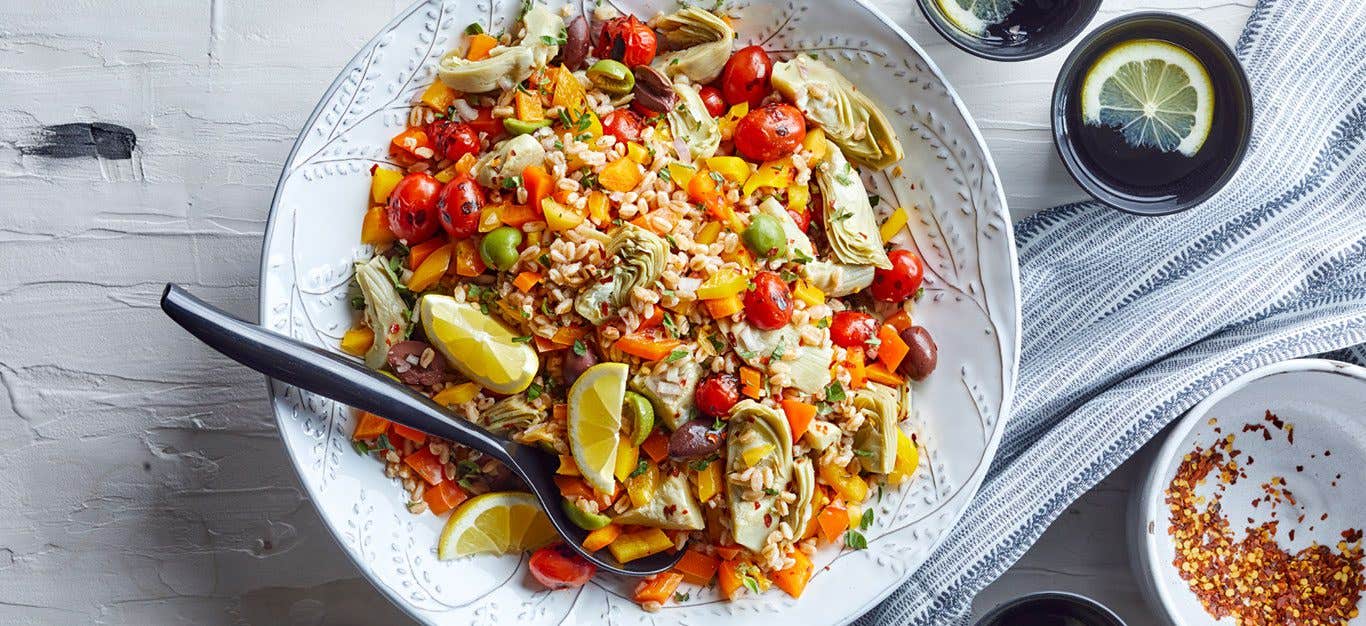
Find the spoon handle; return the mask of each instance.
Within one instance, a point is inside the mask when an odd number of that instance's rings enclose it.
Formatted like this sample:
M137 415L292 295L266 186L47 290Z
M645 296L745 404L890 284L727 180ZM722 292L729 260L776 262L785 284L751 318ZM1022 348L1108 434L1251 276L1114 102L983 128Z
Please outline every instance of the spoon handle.
M207 345L228 357L275 380L318 394L353 407L379 415L398 423L475 449L505 464L514 464L508 444L492 433L474 424L451 417L431 400L376 372L335 354L235 318L172 284L168 284L161 299L161 307L167 315Z

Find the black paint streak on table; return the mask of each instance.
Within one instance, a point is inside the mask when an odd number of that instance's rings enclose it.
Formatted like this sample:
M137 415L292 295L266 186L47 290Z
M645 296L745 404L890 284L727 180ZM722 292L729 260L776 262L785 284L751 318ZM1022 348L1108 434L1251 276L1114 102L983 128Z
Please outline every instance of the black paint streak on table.
M96 157L113 160L126 160L132 158L137 142L136 134L129 128L115 124L97 122L93 123L73 123L45 126L35 136L31 144L20 146L21 154L64 159L69 158Z

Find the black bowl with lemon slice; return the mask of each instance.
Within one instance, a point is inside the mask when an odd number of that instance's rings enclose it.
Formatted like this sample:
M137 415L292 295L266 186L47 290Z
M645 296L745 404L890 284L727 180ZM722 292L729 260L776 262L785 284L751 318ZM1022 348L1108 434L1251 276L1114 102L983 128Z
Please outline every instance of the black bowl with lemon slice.
M1150 12L1125 16L1101 26L1079 43L1062 67L1054 89L1051 118L1055 145L1070 174L1086 191L1105 204L1127 212L1146 215L1163 215L1188 209L1208 199L1232 178L1246 151L1252 130L1253 108L1248 79L1231 49L1213 32L1190 19L1170 14Z
M1037 58L1056 50L1075 38L1088 25L1100 6L1102 0L918 0L919 5L932 27L949 42L961 49L977 56L996 61L1019 61Z

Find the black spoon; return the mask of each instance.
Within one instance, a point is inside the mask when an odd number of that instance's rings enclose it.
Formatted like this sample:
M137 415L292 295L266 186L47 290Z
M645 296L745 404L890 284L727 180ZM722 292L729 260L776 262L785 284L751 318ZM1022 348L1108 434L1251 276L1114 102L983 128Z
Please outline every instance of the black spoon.
M201 341L228 357L271 378L384 417L402 425L475 449L505 465L535 494L552 523L567 545L602 569L627 576L644 576L669 570L682 556L683 552L658 554L622 564L581 548L588 533L572 522L561 506L563 500L553 478L559 459L538 449L508 441L472 423L453 417L433 401L351 360L235 318L192 295L176 285L168 284L160 301L164 312Z

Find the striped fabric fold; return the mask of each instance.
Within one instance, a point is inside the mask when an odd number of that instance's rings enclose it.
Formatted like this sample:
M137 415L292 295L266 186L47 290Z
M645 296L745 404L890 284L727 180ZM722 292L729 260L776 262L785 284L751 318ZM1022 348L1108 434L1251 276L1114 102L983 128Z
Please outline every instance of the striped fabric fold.
M1061 512L1171 422L1229 380L1267 363L1333 351L1338 358L1361 358L1366 340L1366 51L1366 3L1329 0L1261 0L1235 47L1251 81L1255 105L1254 139L1239 174L1215 198L1183 214L1158 218L1132 217L1091 202L1052 208L1017 224L1022 286L1023 353L1013 412L991 471L963 518L910 581L857 622L866 625L966 623L973 596L1018 560Z

